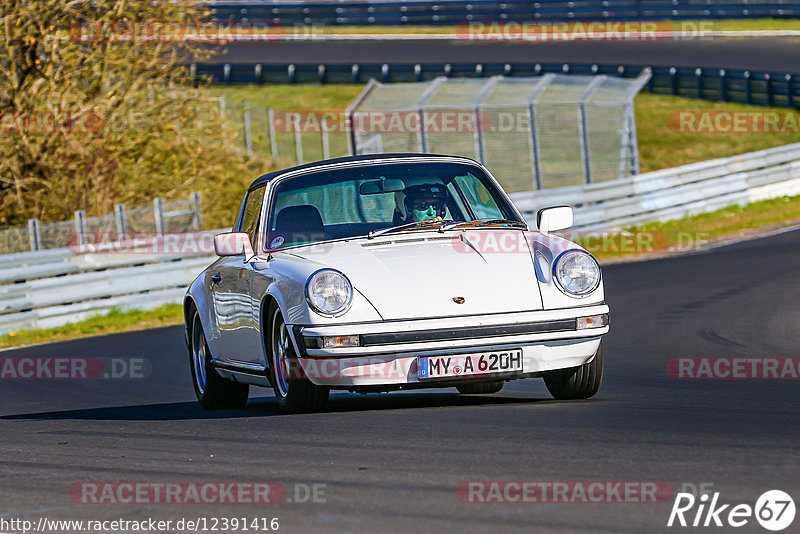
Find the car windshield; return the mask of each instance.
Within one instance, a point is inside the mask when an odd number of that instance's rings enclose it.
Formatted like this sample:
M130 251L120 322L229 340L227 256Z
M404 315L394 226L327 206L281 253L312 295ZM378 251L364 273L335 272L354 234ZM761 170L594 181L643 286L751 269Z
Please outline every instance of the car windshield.
M437 228L436 222L496 221L501 224L505 221L522 222L490 178L477 166L464 163L418 162L404 162L378 165L365 165L315 172L280 181L274 190L270 204L268 231L265 243L269 249L368 235L372 232L398 227L397 231Z

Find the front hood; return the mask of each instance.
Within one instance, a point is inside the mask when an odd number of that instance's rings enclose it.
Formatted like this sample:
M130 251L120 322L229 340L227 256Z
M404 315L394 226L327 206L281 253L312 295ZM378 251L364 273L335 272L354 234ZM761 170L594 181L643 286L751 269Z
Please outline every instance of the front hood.
M448 232L444 234L426 232L405 236L388 236L370 240L360 239L352 241L328 243L290 251L295 255L341 271L349 278L355 289L368 299L384 319L390 320L542 310L542 302L531 254L524 249L515 253L492 254L482 253L471 246L464 232Z

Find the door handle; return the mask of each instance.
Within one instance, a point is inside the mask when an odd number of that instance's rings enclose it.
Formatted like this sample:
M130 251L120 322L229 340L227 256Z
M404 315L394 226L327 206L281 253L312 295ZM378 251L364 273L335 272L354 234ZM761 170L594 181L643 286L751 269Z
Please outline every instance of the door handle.
M217 284L221 281L221 275L218 273L216 273L211 276L211 278L212 282L216 285Z

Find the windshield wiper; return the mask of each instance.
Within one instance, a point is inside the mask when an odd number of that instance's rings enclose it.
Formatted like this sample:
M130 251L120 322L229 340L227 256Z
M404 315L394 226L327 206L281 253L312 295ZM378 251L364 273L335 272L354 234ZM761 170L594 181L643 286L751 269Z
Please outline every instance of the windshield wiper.
M396 226L375 230L368 233L368 240L378 236L395 231L400 231L400 230L418 227L425 227L435 225L441 225L448 221L437 220L439 221L419 221Z
M503 225L528 229L528 224L515 220L499 218L491 218L489 219L479 219L468 221L457 221L440 227L439 231L442 232L464 225L470 225L475 227L479 226L494 225Z

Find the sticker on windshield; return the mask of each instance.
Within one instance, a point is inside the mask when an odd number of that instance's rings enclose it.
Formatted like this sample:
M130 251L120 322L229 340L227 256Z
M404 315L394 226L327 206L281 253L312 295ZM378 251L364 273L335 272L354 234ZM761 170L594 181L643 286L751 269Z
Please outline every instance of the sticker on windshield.
M284 242L284 237L280 236L278 236L271 242L270 247L272 249L276 249L282 246Z

